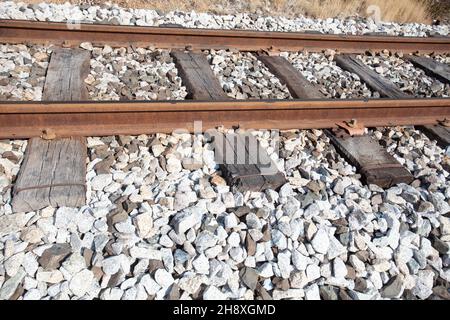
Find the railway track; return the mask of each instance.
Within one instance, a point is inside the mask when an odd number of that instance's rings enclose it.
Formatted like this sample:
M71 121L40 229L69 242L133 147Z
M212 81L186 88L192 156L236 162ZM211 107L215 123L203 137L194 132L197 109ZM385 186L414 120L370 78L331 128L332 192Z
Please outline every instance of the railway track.
M300 97L286 101L275 100L259 101L172 101L116 102L85 102L75 101L61 103L50 101L23 103L0 102L0 138L27 138L39 135L45 130L50 130L63 137L83 132L88 135L129 134L161 132L169 132L176 128L182 127L192 131L192 120L204 121L205 129L219 125L238 125L248 128L277 128L281 129L296 128L336 128L336 124L355 119L367 126L398 125L423 125L434 124L450 116L450 103L448 98L424 99L412 99L404 95L402 99L370 100L350 100L312 99L308 97ZM118 46L151 46L170 49L187 48L192 51L207 49L226 49L260 51L269 51L271 55L283 50L292 51L299 50L320 51L334 48L340 52L354 53L387 49L400 52L450 52L450 38L419 38L379 36L349 36L295 33L220 30L204 30L180 28L137 27L94 25L81 25L79 29L69 28L63 23L34 22L2 20L0 24L0 37L4 43L23 43L48 44L70 47L88 41L94 44ZM143 124L142 128L136 129L136 120Z
M430 125L449 117L449 99L432 98L434 99L390 99L368 100L302 100L296 99L285 101L270 100L264 101L174 101L142 102L138 101L126 102L54 102L50 101L40 102L0 102L0 123L1 127L0 138L28 138L41 135L46 131L52 131L56 136L65 137L75 135L98 136L126 134L158 133L163 132L168 133L180 128L193 132L194 128L194 121L201 121L204 130L223 125L228 127L237 126L248 129L307 129L334 128L353 118L368 127L406 125Z
M349 53L364 52L368 50L390 50L401 51L405 53L418 52L449 52L450 46L448 37L404 37L372 35L366 36L320 34L321 33L275 32L236 30L192 29L188 28L162 27L114 26L87 24L69 25L65 23L45 22L34 22L15 20L0 20L0 36L3 41L11 43L22 43L26 40L31 43L65 45L78 45L83 42L90 42L101 45L107 44L113 46L153 46L163 49L183 49L187 48L191 50L214 49L232 49L244 51L272 50L287 51L307 50L312 51L320 51L333 48L340 51Z
M355 53L375 52L387 49L404 54L421 53L450 53L450 39L445 37L416 38L380 36L348 36L315 34L174 28L110 26L102 25L81 25L75 28L62 23L34 22L2 20L0 24L0 37L4 43L19 43L53 45L55 49L52 54L45 84L43 101L25 102L0 101L0 138L26 138L41 137L49 139L77 136L134 135L146 133L171 132L179 128L193 132L196 122L201 121L202 131L221 126L249 129L334 129L327 132L338 150L362 172L365 181L387 187L397 183L412 181L412 176L382 148L364 135L366 127L409 125L422 126L424 131L442 144L447 144L450 134L446 127L450 118L450 98L418 98L408 95L355 58ZM188 99L181 101L89 101L84 81L89 71L89 52L75 48L85 42L100 45L127 47L151 46L170 50L183 83L188 90ZM234 100L227 96L212 71L202 50L227 49L254 52L257 57L288 89L293 99L275 100ZM329 99L307 80L285 59L279 55L280 51L300 51L338 50L335 59L338 66L356 75L371 89L379 93L380 99ZM404 57L429 74L445 83L450 82L449 66L430 59L409 55ZM247 188L278 187L284 180L266 182L264 179ZM237 171L237 177L230 177L231 184L248 174ZM253 175L262 173L258 167ZM65 181L56 184L64 187ZM30 188L22 185L19 190Z

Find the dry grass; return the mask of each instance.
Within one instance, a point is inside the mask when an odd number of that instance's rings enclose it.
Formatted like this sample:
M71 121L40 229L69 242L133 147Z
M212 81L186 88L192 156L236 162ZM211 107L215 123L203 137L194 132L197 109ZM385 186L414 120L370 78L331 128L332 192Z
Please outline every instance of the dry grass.
M384 21L389 21L402 23L411 22L428 23L439 14L448 14L439 9L440 4L436 5L436 2L441 3L445 6L449 4L450 0L251 0L247 1L231 0L117 0L111 2L123 7L156 9L165 12L175 10L186 11L195 10L199 12L204 12L228 14L238 12L244 12L271 15L281 15L292 17L301 14L317 18L344 17L359 15L367 17L377 15ZM79 4L99 5L104 4L104 0L71 0L70 3ZM38 3L44 0L20 0L27 3ZM46 2L63 3L67 0L46 0ZM380 9L373 10L374 5Z
M381 18L384 21L394 21L403 23L406 22L418 22L429 23L431 22L431 18L426 1L394 0L396 1L376 0L370 0L371 4L377 5L380 8Z

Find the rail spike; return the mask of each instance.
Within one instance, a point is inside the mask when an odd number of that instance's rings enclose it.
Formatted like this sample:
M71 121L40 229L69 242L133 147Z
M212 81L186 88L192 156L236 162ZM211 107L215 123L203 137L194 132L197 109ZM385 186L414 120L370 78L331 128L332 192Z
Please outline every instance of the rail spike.
M347 135L352 136L361 136L367 133L367 128L361 123L359 123L356 119L352 119L350 120L335 124L342 130L340 131L344 130Z
M40 137L45 140L52 140L56 139L56 134L54 130L50 128L45 128L47 129L42 130L42 133Z

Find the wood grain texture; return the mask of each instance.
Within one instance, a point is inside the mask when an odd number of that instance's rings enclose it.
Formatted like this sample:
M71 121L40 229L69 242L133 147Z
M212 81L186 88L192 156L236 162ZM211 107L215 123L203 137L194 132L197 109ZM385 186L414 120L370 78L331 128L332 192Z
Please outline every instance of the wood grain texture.
M250 134L243 135L239 134L230 134L224 135L217 132L214 135L215 154L216 160L220 165L224 177L229 185L234 185L240 192L251 191L260 191L270 188L275 189L285 183L286 181L283 173L279 172L274 163L270 159L266 151L262 148L257 140ZM223 90L218 80L214 75L206 58L203 54L189 52L175 51L171 53L174 59L180 75L188 91L188 98L196 100L218 100L229 99Z
M58 48L53 51L51 57L44 86L43 97L43 101L80 101L87 100L89 96L84 80L89 74L90 62L90 52L82 49L76 49Z
M376 141L372 138L368 136L346 137L339 137L335 135L330 131L326 131L332 142L341 155L358 168L363 180L368 184L375 184L383 188L387 188L399 183L408 183L412 182L414 178L410 172L405 168ZM409 98L410 96L403 92L388 80L380 76L353 55L339 55L335 57L337 65L346 70L356 74L373 90L379 92L382 97L395 98Z
M343 69L353 73L357 74L363 82L365 82L368 87L375 91L379 92L381 96L385 97L396 98L407 98L411 96L403 92L398 88L393 83L379 75L362 62L354 55L341 54L335 56L335 60L337 65Z
M439 146L443 148L447 148L450 144L450 129L441 125L431 125L429 126L418 126L419 131L420 130L431 139L436 140Z
M450 68L447 64L440 63L435 60L431 58L423 57L419 56L407 55L405 58L409 61L415 66L423 70L429 76L437 79L443 83L450 83ZM423 126L417 127L431 139L436 140L441 147L446 148L450 145L450 133L449 128L445 127L441 125L431 125L427 126Z
M318 90L318 88L311 83L286 59L280 56L269 56L261 55L257 58L264 63L270 71L272 73L284 84L286 85L293 98L306 99L323 99L324 95Z
M214 137L215 158L217 163L219 163L224 177L228 184L233 185L241 192L252 191L262 191L266 189L277 189L286 182L284 174L278 170L275 164L270 158L266 150L262 147L254 136L248 133L244 134L225 134L217 133Z
M376 184L382 187L388 187L400 182L405 182L407 183L412 181L412 175L404 168L377 142L367 136L342 138L335 135L332 131L326 130L326 132L330 137L331 141L339 152L352 164L356 166L361 174L364 181L369 184ZM269 70L288 86L293 98L306 99L323 98L323 96L316 87L308 81L285 59L281 57L275 57L261 56L260 59L268 66ZM357 69L361 74L366 67L351 61L347 62L353 71ZM385 84L383 79L376 79L376 83L383 84L384 91L389 85Z
M414 178L409 171L405 168L374 139L367 135L343 138L338 137L326 130L327 134L339 153L348 161L357 167L360 172L365 183L370 184L375 184L383 188L387 188L399 183L408 183L412 182Z
M15 212L30 211L41 209L47 206L59 207L63 206L72 207L78 207L84 205L86 200L86 188L85 184L86 176L86 149L85 138L79 137L74 138L67 138L48 141L38 138L30 138L23 162L14 188L12 205Z
M86 160L87 152L86 141L84 137L72 137L53 140L44 140L40 138L34 138L30 139L25 153L23 162L14 187L12 204L14 212L31 211L42 209L47 206L60 207L80 207L86 203ZM55 49L52 54L44 86L43 101L80 101L88 99L88 93L83 80L89 73L90 52L79 49Z
M409 61L415 66L423 70L429 76L437 79L443 83L450 83L450 66L439 62L431 58L409 55L405 57Z
M179 74L182 79L183 83L186 87L188 92L187 98L198 100L217 100L230 99L223 90L218 80L215 76L204 54L200 53L177 51L172 51L171 54L178 69Z

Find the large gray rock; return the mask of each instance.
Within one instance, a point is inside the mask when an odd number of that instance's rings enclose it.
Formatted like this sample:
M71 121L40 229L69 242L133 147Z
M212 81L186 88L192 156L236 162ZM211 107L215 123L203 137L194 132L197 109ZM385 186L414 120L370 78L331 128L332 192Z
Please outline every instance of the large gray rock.
M327 231L321 228L320 227L312 239L311 243L315 251L322 254L326 254L328 251L330 243Z
M3 285L0 290L0 300L7 300L12 297L12 296L21 282L22 282L26 275L25 271L21 268L20 268L16 274L12 277L7 280Z

